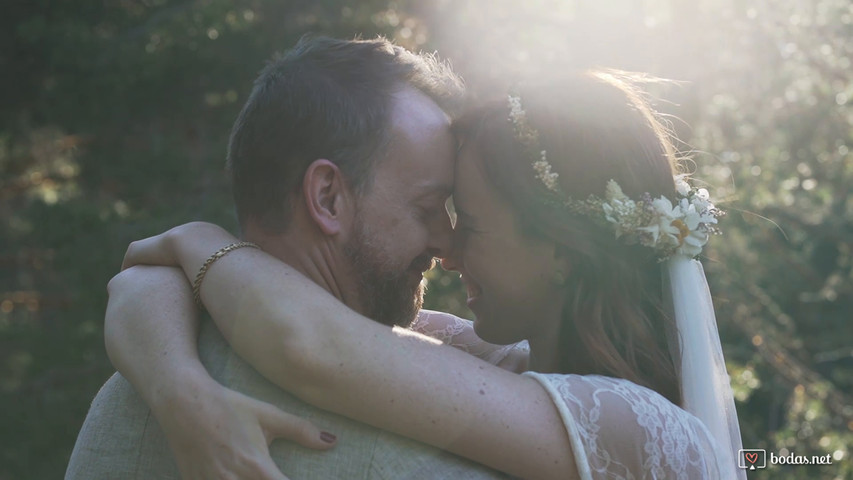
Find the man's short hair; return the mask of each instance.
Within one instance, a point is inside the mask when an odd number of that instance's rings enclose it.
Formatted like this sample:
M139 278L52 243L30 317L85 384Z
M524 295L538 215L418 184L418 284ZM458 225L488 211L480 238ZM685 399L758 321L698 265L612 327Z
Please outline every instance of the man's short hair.
M232 176L233 192L239 222L243 228L250 219L269 232L279 233L288 227L292 214L292 200L301 190L304 173L312 161L322 158L335 162L357 195L369 187L373 166L384 151L390 136L391 95L406 85L419 89L451 115L458 109L462 94L462 80L433 55L412 53L382 38L371 40L342 40L323 37L303 37L293 49L273 59L262 71L232 130L229 146L227 164Z

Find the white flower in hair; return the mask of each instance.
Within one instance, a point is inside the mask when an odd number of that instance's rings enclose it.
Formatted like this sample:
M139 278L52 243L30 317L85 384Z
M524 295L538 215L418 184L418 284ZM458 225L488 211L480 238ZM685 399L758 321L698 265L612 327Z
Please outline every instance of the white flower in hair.
M682 199L682 203L681 208L683 217L680 221L687 227L687 234L680 238L680 244L676 252L692 257L701 253L702 246L707 242L710 233L699 227L706 223L716 223L716 218L710 217L702 214L696 210L696 206L687 202L687 199Z
M682 254L691 257L698 256L712 233L719 233L716 228L717 218L723 214L710 202L707 190L697 190L690 188L684 196L678 193L679 200L675 203L663 196L653 199L646 193L641 200L635 201L626 196L620 187L614 180L610 180L607 185L604 199L591 195L586 201L580 202L571 198L564 200L563 204L573 212L590 218L611 228L617 239L621 239L627 244L637 243L653 249L661 260L665 259L674 254ZM685 182L678 186L689 185Z
M651 205L655 213L652 223L637 229L641 231L650 233L654 245L661 242L677 246L679 241L680 230L674 223L680 216L680 206L673 206L669 199L661 197L652 201Z
M605 220L614 225L616 237L619 238L632 233L638 208L637 203L626 196L619 185L613 180L609 180L606 186L606 202L601 203L601 207L605 215Z
M605 194L607 199L612 201L619 200L628 200L628 197L624 193L618 183L611 179L607 183L605 189Z
M521 103L520 97L509 95L508 98L508 103L510 107L510 118L513 123L516 124L524 119L525 112L523 110Z
M540 159L533 163L533 169L537 172L536 177L542 181L546 188L555 193L559 193L559 186L558 182L559 174L551 171L551 166L547 159L546 151L542 150L540 153Z
M690 184L684 179L688 176L685 174L682 174L674 176L674 180L677 194L681 196L686 197L689 193L691 189Z
M714 206L710 199L709 193L706 189L702 188L697 190L696 190L691 200L692 204L696 207L697 211L701 212L705 212L713 210ZM711 215L712 223L716 223L716 219ZM688 195L684 195L685 197Z
M604 199L593 195L582 201L571 198L563 193L558 183L559 176L548 161L547 152L539 147L538 132L528 124L520 97L509 95L508 100L510 111L509 119L514 127L516 140L524 146L535 176L548 189L542 204L564 208L573 214L589 218L593 221L612 230L616 238L627 244L639 244L653 249L659 259L663 260L675 254L682 254L691 257L698 256L712 233L719 233L716 227L718 217L725 214L714 206L706 189L693 189L686 179L688 175L677 175L673 177L677 199L675 203L663 196L653 200L647 192L638 199L630 199L615 180L609 180L606 185Z

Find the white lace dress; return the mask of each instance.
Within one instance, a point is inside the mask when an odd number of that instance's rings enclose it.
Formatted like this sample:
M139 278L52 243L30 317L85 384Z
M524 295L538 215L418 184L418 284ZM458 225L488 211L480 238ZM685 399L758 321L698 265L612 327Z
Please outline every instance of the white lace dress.
M680 480L719 479L727 467L719 463L713 438L701 421L655 392L626 380L594 375L541 374L533 372L523 372L543 385L559 411L571 442L580 479L676 479ZM488 344L475 335L471 322L448 314L424 310L411 328L501 367L518 372L526 370L529 348L525 342L507 346Z

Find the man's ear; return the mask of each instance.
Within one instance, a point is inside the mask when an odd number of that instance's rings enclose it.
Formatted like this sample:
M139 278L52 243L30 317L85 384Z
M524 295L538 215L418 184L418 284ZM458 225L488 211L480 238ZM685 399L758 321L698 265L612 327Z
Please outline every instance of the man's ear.
M335 235L340 233L352 200L352 195L338 166L326 159L318 159L311 163L306 170L303 180L303 196L309 215L322 232L327 235Z

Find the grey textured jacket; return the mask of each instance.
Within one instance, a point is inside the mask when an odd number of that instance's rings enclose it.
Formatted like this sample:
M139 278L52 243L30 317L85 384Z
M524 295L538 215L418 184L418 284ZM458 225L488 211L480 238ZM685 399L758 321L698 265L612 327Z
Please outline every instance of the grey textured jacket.
M507 476L442 451L307 405L266 380L232 351L212 323L203 322L199 343L200 356L211 375L224 385L277 406L290 413L309 418L319 427L338 435L338 444L328 452L313 451L286 441L277 440L271 446L272 457L283 472L293 480L320 479L461 479L503 479ZM65 477L72 480L117 479L179 479L179 472L164 435L152 413L125 378L116 373L105 384L95 398L76 442Z

